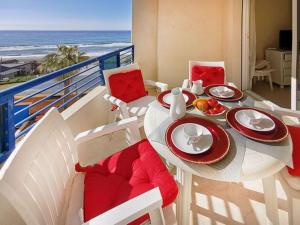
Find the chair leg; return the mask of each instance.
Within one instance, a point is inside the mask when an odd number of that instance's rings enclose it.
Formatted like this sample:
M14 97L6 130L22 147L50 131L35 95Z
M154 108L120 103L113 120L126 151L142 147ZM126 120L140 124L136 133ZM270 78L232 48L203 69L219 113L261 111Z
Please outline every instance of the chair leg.
M162 210L161 206L160 208L158 208L150 212L149 212L151 224L155 224L164 225L166 224L165 221Z
M273 85L271 73L268 75L270 86L271 91L273 91Z
M287 199L288 203L288 217L289 225L293 225L293 219L294 215L293 208L293 198L289 196L288 197Z
M289 225L296 225L300 224L300 219L299 215L300 209L300 199L294 198L292 197L294 196L289 196L288 199L289 212L288 213L289 221Z
M108 122L111 123L116 122L117 120L118 114L117 116L118 112L116 111L110 111L108 117ZM113 134L112 133L108 135L109 140L111 141L112 139Z
M275 177L273 174L272 176L265 178L262 179L263 185L264 194L266 209L266 224L279 225L278 203L277 199L276 190L276 184Z
M253 83L256 84L256 82L258 79L258 77L253 77L252 80L253 78Z
M250 79L250 90L252 90L254 80L254 76L251 76Z

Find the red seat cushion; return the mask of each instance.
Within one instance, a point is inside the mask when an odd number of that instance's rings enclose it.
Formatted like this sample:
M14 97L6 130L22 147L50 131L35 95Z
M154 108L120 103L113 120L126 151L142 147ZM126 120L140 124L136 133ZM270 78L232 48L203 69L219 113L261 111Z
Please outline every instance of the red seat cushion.
M224 68L220 67L202 66L193 66L192 69L191 79L192 81L201 80L203 81L203 86L205 87L211 85L220 84L224 84L225 80L225 77Z
M289 126L288 125L288 129L292 139L293 147L293 156L292 154L294 168L289 168L288 166L288 171L290 175L295 176L300 176L300 129L299 127Z
M159 187L163 200L163 207L167 206L175 200L178 190L176 183L173 178L169 173L159 156L147 140L143 140L115 154L93 166L81 167L77 164L75 169L79 172L85 172L84 193L84 220L85 222L123 203L156 187ZM131 223L132 224L140 224L149 218L147 214Z
M135 100L145 96L147 95L147 90L146 92L145 88L142 75L141 70L134 70L128 72L120 73L109 76L109 84L111 92L111 95L127 103Z

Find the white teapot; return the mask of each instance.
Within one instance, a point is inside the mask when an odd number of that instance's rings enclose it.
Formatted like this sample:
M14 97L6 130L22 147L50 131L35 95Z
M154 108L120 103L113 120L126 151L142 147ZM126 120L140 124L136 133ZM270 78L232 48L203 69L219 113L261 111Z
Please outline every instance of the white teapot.
M202 95L204 92L203 86L203 82L202 80L198 80L196 81L192 81L192 87L191 92L196 95Z
M184 97L180 89L178 88L173 88L171 92L172 98L170 107L170 111L169 114L172 119L172 120L176 120L181 118L185 116L186 112L186 103L184 99Z

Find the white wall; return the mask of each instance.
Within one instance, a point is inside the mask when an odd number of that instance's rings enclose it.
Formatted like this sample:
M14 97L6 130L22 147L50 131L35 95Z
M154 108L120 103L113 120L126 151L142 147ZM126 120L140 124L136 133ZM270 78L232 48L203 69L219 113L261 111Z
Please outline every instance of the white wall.
M234 83L239 87L241 87L241 74L242 66L241 62L242 52L241 46L242 38L241 39L242 28L241 24L242 18L242 0L225 0L224 7L223 33L223 43L224 57L226 69L226 79Z
M279 31L283 29L292 29L292 0L256 0L256 18L257 40L257 59L264 59L265 53L265 49L270 47L277 48L279 47Z
M143 70L143 75L145 79L149 79L156 80L157 78L157 38L158 0L132 0L132 5L133 9L132 11L133 15L132 24L132 41L135 46L135 61L138 62Z
M146 77L150 77L150 73L155 74L154 78L167 83L172 87L181 85L183 79L188 77L188 61L193 60L214 61L225 60L227 70L228 78L240 85L241 55L241 0L188 0L184 1L180 0L155 0L151 1L143 0L133 0L133 42L136 47L137 61L141 63Z

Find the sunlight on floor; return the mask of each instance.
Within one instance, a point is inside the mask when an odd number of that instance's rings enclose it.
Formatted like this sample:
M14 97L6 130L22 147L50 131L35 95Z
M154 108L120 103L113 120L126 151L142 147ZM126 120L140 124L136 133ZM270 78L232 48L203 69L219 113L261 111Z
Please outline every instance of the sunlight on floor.
M253 87L252 91L266 99L271 101L280 106L286 108L290 108L291 102L291 88L288 86L283 87L285 88L280 88L278 85L274 84L274 90L272 91L270 90L268 82L264 81L257 81L254 85L253 83Z
M192 212L193 224L210 225L220 224L233 225L231 224L238 225L244 224L255 225L264 225L266 216L265 209L263 190L261 181L255 181L240 183L229 183L213 181L197 177L193 177ZM288 224L288 220L286 196L278 182L277 185L277 195L279 199L279 206L280 224Z

